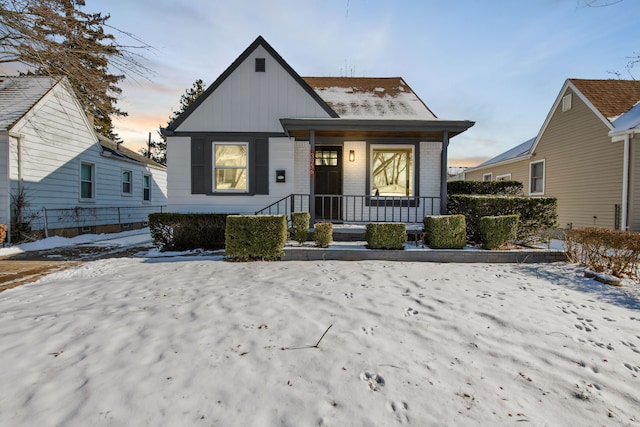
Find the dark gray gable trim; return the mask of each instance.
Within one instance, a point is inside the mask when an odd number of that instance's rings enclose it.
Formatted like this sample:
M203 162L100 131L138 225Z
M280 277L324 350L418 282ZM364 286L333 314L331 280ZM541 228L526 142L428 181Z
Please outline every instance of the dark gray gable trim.
M338 114L332 109L320 97L284 60L266 41L262 36L258 36L254 42L214 81L197 100L178 117L171 125L166 128L167 131L173 131L195 110L221 85L258 46L262 46L300 85L332 118L339 118Z

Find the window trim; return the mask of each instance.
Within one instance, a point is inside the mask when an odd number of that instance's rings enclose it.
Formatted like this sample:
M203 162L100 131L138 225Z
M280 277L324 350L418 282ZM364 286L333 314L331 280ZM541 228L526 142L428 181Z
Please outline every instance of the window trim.
M512 174L510 173L507 174L499 175L496 176L496 181L508 181L512 180Z
M489 182L493 181L493 173L491 172L489 173L483 173L482 180L484 182ZM488 179L485 178L489 177L488 178Z
M212 141L211 145L211 149L212 173L211 178L212 176L211 190L213 194L250 194L250 155L249 151L250 147L248 142L234 141ZM245 146L246 159L244 167L216 167L215 157L216 149L216 145L228 145ZM241 169L245 168L246 178L246 188L241 190L225 189L216 189L216 169Z
M372 201L378 198L382 200L389 197L393 197L412 198L416 197L417 190L416 189L417 182L416 175L416 157L417 149L415 145L411 144L380 144L372 143L369 147L368 183L368 187L367 191L369 194ZM373 192L373 173L374 151L378 150L389 150L387 151L400 150L405 151L409 150L411 154L411 175L410 188L412 194L399 196L386 196L382 195L376 196Z
M529 195L544 195L545 193L546 170L546 163L545 158L541 160L533 161L529 163ZM542 163L542 178L541 176L542 184L542 191L532 192L532 168L534 164L539 164Z
M79 200L83 202L95 202L96 198L96 164L91 162L83 161L80 162L79 181ZM91 167L91 197L83 197L83 185L84 181L82 175L82 169L85 165Z
M152 181L151 179L152 175L147 173L145 173L141 176L143 176L142 183L142 198L143 202L151 202L152 200L152 187L151 183ZM145 185L145 178L148 178L148 186ZM148 198L145 198L145 191L148 190Z
M133 171L131 170L126 169L122 168L121 171L121 194L124 196L132 196L133 194ZM129 182L128 180L129 187L129 191L125 191L124 187L126 182L125 183L124 177L125 173L128 173L129 177Z

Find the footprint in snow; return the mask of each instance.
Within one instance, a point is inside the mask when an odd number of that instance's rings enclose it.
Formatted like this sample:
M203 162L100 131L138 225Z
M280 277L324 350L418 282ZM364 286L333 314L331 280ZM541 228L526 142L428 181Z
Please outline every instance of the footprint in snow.
M360 374L360 379L367 384L370 390L374 391L378 391L379 388L385 385L385 381L384 381L383 377L378 374L373 374L366 371Z

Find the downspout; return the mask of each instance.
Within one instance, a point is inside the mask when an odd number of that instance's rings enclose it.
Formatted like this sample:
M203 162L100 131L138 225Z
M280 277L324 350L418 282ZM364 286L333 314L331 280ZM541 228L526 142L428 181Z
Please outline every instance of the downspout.
M440 208L440 215L446 215L447 211L448 198L447 195L447 153L448 149L449 139L448 131L445 130L443 133L443 137L441 155L441 178L440 201L441 199Z
M309 201L310 225L313 227L315 223L315 157L315 130L311 129L309 134L310 154L309 165L310 187L309 186L310 192Z
M624 137L624 148L623 171L622 194L622 206L621 210L622 215L621 220L621 229L626 231L628 228L627 222L628 220L627 216L628 208L628 192L629 174L630 152L630 135L627 133Z

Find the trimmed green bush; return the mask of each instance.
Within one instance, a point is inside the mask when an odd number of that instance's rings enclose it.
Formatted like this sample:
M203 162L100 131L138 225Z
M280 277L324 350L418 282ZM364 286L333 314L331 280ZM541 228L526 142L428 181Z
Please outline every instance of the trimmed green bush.
M332 223L328 222L322 222L314 224L314 240L317 247L325 248L331 243L332 239L332 234L333 230L332 227Z
M452 181L447 183L447 191L448 195L466 194L469 195L475 194L492 195L523 195L523 183L516 181Z
M445 216L424 216L425 244L434 249L442 248L459 249L466 247L466 228L464 215L449 215Z
M514 242L517 235L517 231L519 215L505 215L501 216L485 216L480 218L479 223L479 231L481 238L481 244L484 249L498 249L507 243Z
M466 218L468 240L475 243L480 243L481 239L478 226L480 218L484 216L496 216L518 214L519 218L517 235L516 240L523 242L533 241L543 232L556 226L557 220L557 198L539 197L534 198L524 197L453 195L448 198L447 210L449 214L463 214Z
M301 244L307 241L309 232L310 216L310 212L291 212L291 219L292 225L290 235L291 233L291 238Z
M227 214L205 214L153 213L149 215L149 226L153 244L162 251L180 251L198 249L220 249L225 247L225 231Z
M366 226L365 238L369 249L403 249L407 238L405 223L368 223Z
M229 215L227 219L225 246L225 256L229 259L239 261L262 260L278 260L284 252L284 246L288 238L287 225L287 219L285 215Z

